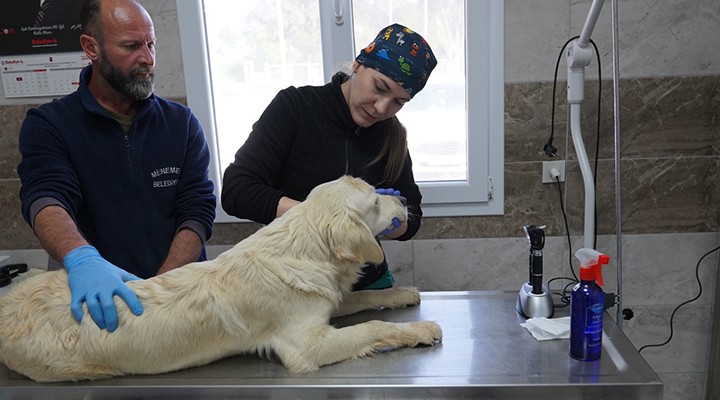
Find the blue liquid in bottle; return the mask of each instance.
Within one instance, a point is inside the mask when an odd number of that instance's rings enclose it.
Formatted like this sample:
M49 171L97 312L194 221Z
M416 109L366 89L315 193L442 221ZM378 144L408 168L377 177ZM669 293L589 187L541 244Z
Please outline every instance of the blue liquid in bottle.
M576 257L581 261L580 270L580 282L573 289L571 294L570 317L570 354L573 358L584 361L594 361L600 358L602 350L602 336L604 305L604 293L601 287L602 283L601 265L609 263L609 257L590 248L581 248L576 253Z
M570 339L570 354L573 358L584 361L591 361L600 359L602 348L602 334L604 303L604 294L601 288L593 281L582 281L573 288L571 296L571 316Z

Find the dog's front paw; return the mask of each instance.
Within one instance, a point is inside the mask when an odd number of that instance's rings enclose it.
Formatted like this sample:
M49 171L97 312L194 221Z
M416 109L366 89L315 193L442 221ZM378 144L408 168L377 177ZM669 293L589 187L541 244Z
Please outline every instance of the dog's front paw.
M421 345L434 346L442 341L442 329L436 322L432 321L422 321L420 322L411 323L415 329L415 332L417 336L417 342L414 346Z
M439 325L433 321L426 321L399 323L393 323L376 321L372 321L366 324L376 325L372 327L374 332L385 332L382 336L381 340L374 344L373 349L376 352L386 352L405 347L432 346L439 344L442 340L442 331Z
M413 306L420 304L420 294L417 288L411 287L393 287L382 291L383 295L383 299L386 307L391 309L402 308Z

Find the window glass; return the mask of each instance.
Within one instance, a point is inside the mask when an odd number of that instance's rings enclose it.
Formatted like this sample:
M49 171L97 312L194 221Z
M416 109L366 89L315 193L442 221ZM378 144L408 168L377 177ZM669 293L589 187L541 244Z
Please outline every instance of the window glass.
M352 0L356 54L369 43L381 29L393 23L399 23L420 33L429 43L438 61L425 88L398 113L398 117L408 130L408 145L413 161L413 171L417 181L467 181L467 150L465 57L464 0Z
M425 216L501 215L504 211L504 29L504 0L242 0L184 0L177 3L188 103L203 125L211 151L210 174L216 185L216 195L220 194L223 172L251 131L253 125L278 91L290 86L322 85L340 68L348 68L357 54L387 25L398 22L418 31L428 40L438 60L438 64L424 90L401 110L398 116L408 129L408 143L413 160L415 176L423 196L423 210ZM237 222L219 208L216 222Z
M324 85L319 9L317 0L267 1L254 0L236 1L212 1L204 2L213 97L218 137L219 162L222 171L233 161L235 151L244 143L254 123L278 91L289 86ZM414 173L417 181L467 180L467 151L465 106L464 1L460 0L429 1L425 0L353 0L353 11L356 54L373 39L381 28L396 22L417 30L428 40L439 63L422 93L404 106L397 116L408 129L408 144L414 164Z
M322 54L318 0L266 1L259 0L225 1L204 1L209 58L221 172L234 160L234 154L245 141L256 121L278 91L289 86L323 85Z

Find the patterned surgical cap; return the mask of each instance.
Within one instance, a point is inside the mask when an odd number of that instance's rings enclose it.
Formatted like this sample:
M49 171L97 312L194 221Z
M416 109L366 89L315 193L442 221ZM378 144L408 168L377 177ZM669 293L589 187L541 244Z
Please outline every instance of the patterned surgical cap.
M433 69L437 65L437 61L429 45L421 35L400 24L393 24L381 30L373 42L363 49L355 60L367 67L373 68L399 83L410 94L411 98L424 87Z

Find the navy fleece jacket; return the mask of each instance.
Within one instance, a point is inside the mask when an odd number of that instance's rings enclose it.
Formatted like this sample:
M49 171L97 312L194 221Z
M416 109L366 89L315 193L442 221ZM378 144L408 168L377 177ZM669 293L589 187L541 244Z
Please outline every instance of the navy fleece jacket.
M37 213L47 205L61 205L75 220L83 236L110 262L142 278L153 277L168 254L175 233L182 228L192 229L205 241L211 236L216 204L212 181L208 178L209 153L202 128L189 108L153 95L137 104L137 112L128 132L124 133L120 124L93 98L87 86L92 70L87 66L81 73L79 90L69 95L29 111L20 131L19 146L22 157L18 170L22 185L20 192L23 216L32 227Z

